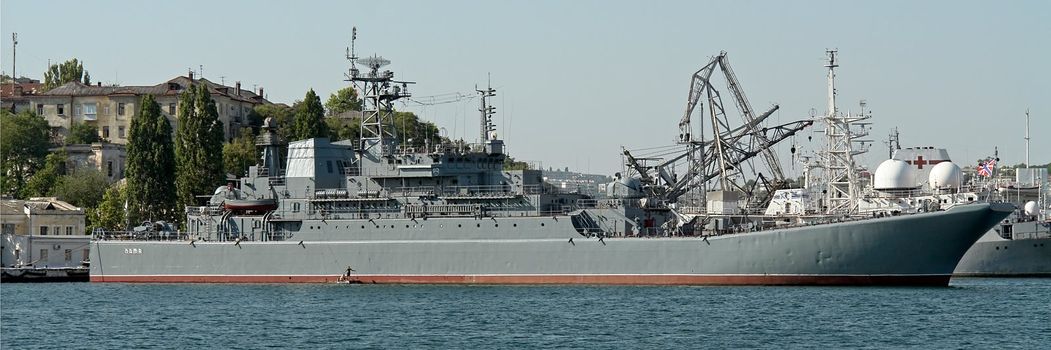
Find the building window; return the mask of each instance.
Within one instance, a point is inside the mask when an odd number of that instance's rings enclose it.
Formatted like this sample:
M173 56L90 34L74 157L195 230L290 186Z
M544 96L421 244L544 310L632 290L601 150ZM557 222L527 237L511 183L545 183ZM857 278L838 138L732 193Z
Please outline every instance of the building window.
M15 232L15 224L7 223L3 223L5 224L0 225L0 233L5 234L14 234Z
M118 137L121 138L125 138L125 126L119 126L118 129Z
M64 115L64 104L57 104L57 114L60 115Z
M45 266L48 260L48 250L46 249L40 249L40 255L37 260L37 262L41 262L45 264Z
M107 164L107 176L109 177L113 177L113 163L112 161L108 161Z
M110 137L109 126L104 126L103 129L103 138L108 138Z
M36 110L38 115L42 116L44 112L44 109L43 104L37 104Z
M66 235L72 235L73 233L73 227L71 226L67 226L66 229Z
M169 103L168 108L168 112L169 114L174 116L176 113L176 104L174 103Z
M40 226L39 229L39 234L42 235L47 235L48 233L48 227L44 226Z
M110 103L109 105L108 103L103 105L103 110L102 114L107 115L111 114L110 113Z
M123 116L125 113L125 103L118 103L118 107L117 112L118 115Z
M80 116L81 114L81 105L77 104L72 105L74 106L73 116Z
M85 120L97 120L97 104L93 103L84 103L83 106L83 111Z
M20 259L20 249L16 249L14 252L16 261Z
M64 252L64 258L66 262L71 262L72 260L72 250L70 249L65 249Z
M329 173L333 173L333 165L331 160L327 161L326 162L327 168L327 172Z

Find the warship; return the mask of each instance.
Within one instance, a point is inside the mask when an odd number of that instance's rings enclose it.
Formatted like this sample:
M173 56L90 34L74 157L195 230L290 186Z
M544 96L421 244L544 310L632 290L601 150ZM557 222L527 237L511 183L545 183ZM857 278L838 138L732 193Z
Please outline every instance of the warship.
M900 148L896 129L889 137L891 163L901 164L910 168L908 178L916 181L906 190L908 199L915 203L926 201L940 203L941 207L961 200L972 201L1005 202L1015 206L1011 214L979 238L977 242L967 251L954 271L954 276L991 277L1040 277L1051 276L1051 214L1048 210L1048 181L1046 168L1015 168L1014 179L1010 180L1000 175L994 163L999 160L998 152L980 162L979 167L986 171L973 174L970 180L966 180L961 168L952 162L947 149L927 146Z
M835 51L829 51L828 72L829 111L821 120L828 140L824 181L805 189L788 188L771 146L814 124L814 119L767 127L765 121L778 107L759 115L754 114L722 52L693 75L674 155L645 157L624 149L625 170L606 186L606 199L565 192L542 181L542 170L505 168L505 144L494 132L491 88L481 89L479 143L445 141L419 148L401 145L393 119L393 102L409 96L409 82L396 80L382 56L358 57L349 49L349 79L364 99L360 139L336 141L320 137L286 143L277 136L274 120L267 120L257 141L263 157L244 177L217 188L206 205L186 208L185 230L127 237L99 236L92 242L90 279L94 282L337 283L748 285L947 285L956 264L976 239L1009 214L1012 208L998 203L962 203L940 210L911 213L894 212L862 213L857 209L861 194L852 144L856 142L856 122L865 118L840 113L835 106ZM735 104L740 108L742 123L732 123L712 79L715 71L723 72ZM750 181L741 181L757 157L771 169Z
M1016 168L1014 181L997 180L987 181L985 188L992 198L1009 202L1017 205L1017 209L1008 217L980 238L970 250L965 254L953 274L961 276L999 277L1051 277L1051 202L1049 198L1051 190L1048 183L1048 173L1046 168L1031 168L1029 146L1029 114L1027 110L1026 114L1025 145L1025 168ZM996 178L996 165L989 168L990 178ZM994 152L994 156L986 161L998 160L998 152Z

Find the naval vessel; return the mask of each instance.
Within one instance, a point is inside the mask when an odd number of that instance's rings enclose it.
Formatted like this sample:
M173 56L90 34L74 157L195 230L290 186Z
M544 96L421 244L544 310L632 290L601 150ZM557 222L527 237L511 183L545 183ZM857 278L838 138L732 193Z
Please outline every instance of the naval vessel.
M1015 207L1011 214L988 231L967 251L954 271L955 276L990 277L1051 277L1051 211L1049 207L1048 171L1043 168L1016 168L1014 178L1001 176L995 164L999 158L998 153L981 161L976 168L981 169L969 181L965 181L959 167L953 164L946 149L934 147L916 147L904 148L891 146L891 159L908 164L914 176L917 192L926 192L927 196L913 196L912 200L936 199L942 203L950 203L963 197L983 201L1012 203ZM897 145L898 134L893 132L888 144Z
M771 126L765 121L778 106L760 115L753 113L722 52L691 77L690 94L673 155L647 156L624 149L625 169L605 189L608 197L600 199L566 192L543 182L541 169L507 169L504 143L493 131L492 89L481 89L479 143L446 141L416 149L400 143L393 121L393 101L410 96L407 82L395 80L385 58L350 55L349 79L364 98L360 140L306 139L286 143L277 136L274 120L267 120L256 143L262 151L261 163L251 167L246 176L216 189L207 205L186 208L185 229L179 232L155 231L119 237L99 236L92 242L90 279L94 282L266 282L518 284L632 284L893 285L947 285L955 265L977 238L1010 213L1010 207L997 203L966 203L924 212L860 212L857 205L862 194L853 157L858 117L836 111L834 82L835 52L830 50L828 65L829 111L816 122L824 124L828 140L825 181L809 188L789 188L770 146L814 124L812 119ZM743 110L740 123L731 121L721 99L725 93ZM758 157L770 168L751 181L741 181ZM721 94L711 80L720 70L731 87Z

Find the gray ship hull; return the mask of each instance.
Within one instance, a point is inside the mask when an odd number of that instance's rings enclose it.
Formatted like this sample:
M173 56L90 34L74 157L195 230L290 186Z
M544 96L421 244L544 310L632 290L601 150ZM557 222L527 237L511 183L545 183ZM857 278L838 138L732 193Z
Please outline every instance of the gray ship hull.
M961 257L978 238L1010 213L1012 207L995 204L975 204L955 207L947 211L698 238L690 237L634 238L584 238L574 230L567 217L531 217L494 219L446 218L425 220L385 219L365 224L360 220L303 221L305 232L290 240L267 242L139 241L101 240L92 242L91 282L215 282L240 283L333 282L371 283L542 284L595 284L742 285L946 285Z
M991 231L982 237L968 250L955 270L954 275L961 276L986 277L1051 277L1051 237L1044 236L1040 237L1007 239L1001 237L995 231ZM1040 225L1036 221L1025 224ZM1022 224L1015 224L1016 228Z

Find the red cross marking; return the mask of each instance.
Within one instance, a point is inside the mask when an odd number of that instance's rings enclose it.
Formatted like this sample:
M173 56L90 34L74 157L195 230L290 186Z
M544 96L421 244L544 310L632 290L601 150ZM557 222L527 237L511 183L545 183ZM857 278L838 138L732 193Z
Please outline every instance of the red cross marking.
M909 161L908 163L913 165L917 165L919 169L923 169L923 165L927 164L931 164L928 161L924 161L922 156L917 156L917 159L913 161Z

